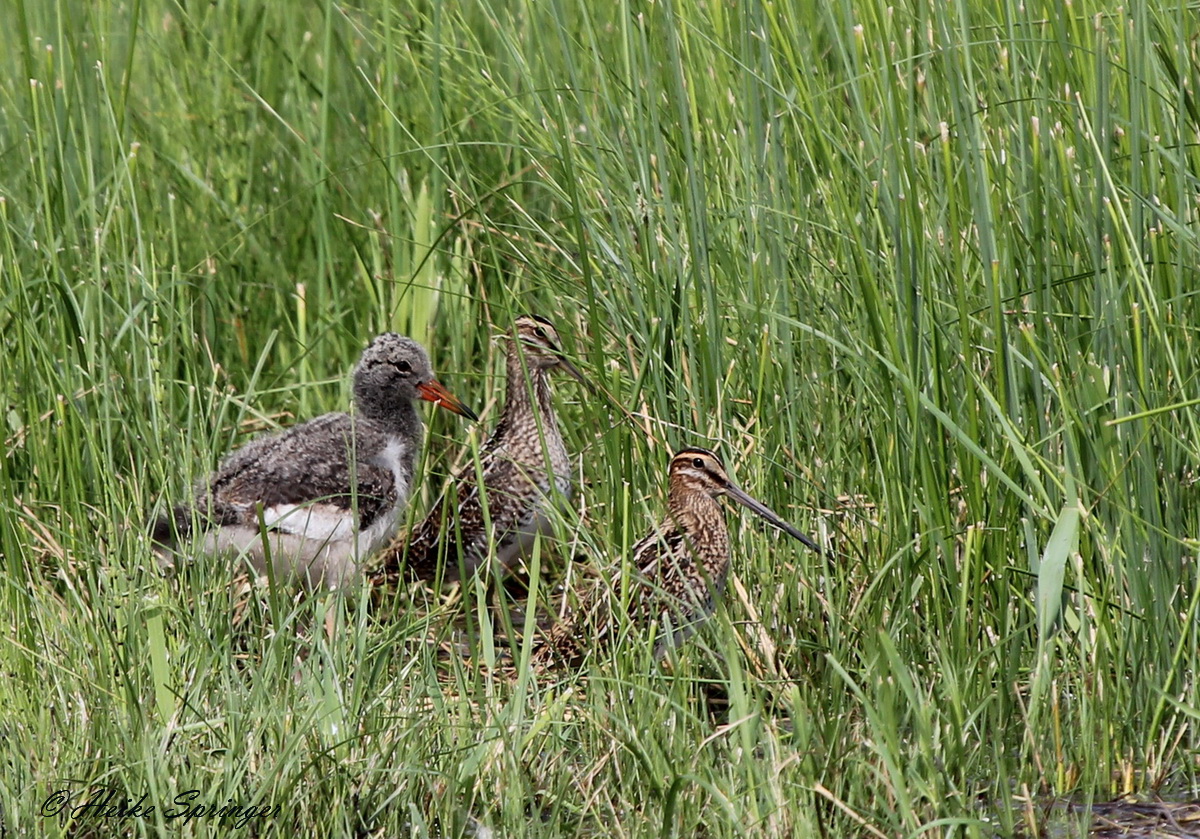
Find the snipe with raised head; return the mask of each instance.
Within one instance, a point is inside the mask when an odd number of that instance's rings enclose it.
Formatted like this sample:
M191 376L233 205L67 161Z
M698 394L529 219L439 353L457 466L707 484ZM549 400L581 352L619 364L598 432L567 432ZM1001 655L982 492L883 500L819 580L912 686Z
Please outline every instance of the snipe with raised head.
M213 474L196 485L193 499L155 522L151 536L168 564L176 561L183 543L193 543L198 554L247 555L258 572L265 573L269 562L276 579L335 589L355 579L365 559L393 535L410 491L415 457L424 432L413 402L424 399L470 419L478 418L435 379L427 353L416 341L391 332L376 337L364 352L353 373L354 414L329 413L278 434L257 438L230 454ZM192 533L194 519L201 525L198 533Z
M405 565L410 578L425 579L456 580L461 573L469 576L486 560L493 542L496 562L507 571L529 552L536 534L549 532L551 504L569 502L571 491L569 456L554 411L549 374L559 369L584 383L581 373L564 357L559 335L550 320L528 314L517 319L506 353L506 398L499 422L480 451L479 473L471 463L455 478L453 494L442 497L405 541L398 540L383 563L383 576L396 576Z
M658 632L654 655L659 658L691 636L713 611L724 588L729 568L729 536L718 497L725 496L738 502L814 551L821 552L815 542L779 517L772 510L740 489L730 478L719 457L706 449L691 447L681 449L669 463L668 517L634 546L631 562L637 585L629 599L629 617L636 627L647 627L657 620ZM538 666L576 666L590 650L609 642L615 629L616 593L600 584L585 595L579 609L549 629L534 648L534 663Z

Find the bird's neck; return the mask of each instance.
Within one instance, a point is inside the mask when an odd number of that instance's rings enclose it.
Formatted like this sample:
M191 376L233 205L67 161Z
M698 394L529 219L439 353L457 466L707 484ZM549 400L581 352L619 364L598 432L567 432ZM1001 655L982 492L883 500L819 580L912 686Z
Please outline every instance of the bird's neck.
M558 431L553 410L548 372L531 364L524 364L515 348L507 354L506 371L508 386L501 421L508 428L526 425L540 426L542 433L557 435Z
M727 534L723 510L718 501L707 492L695 488L683 481L672 481L668 496L668 509L672 520L686 531L690 531L704 529L720 535Z
M400 398L383 404L369 403L360 400L356 401L357 415L359 419L367 420L381 431L391 436L398 436L412 442L410 448L415 451L419 447L423 434L423 425L413 400Z
M667 526L678 530L685 538L689 548L688 553L707 579L710 595L723 589L729 566L729 537L723 510L717 500L704 491L691 488L673 486L668 498L669 520Z

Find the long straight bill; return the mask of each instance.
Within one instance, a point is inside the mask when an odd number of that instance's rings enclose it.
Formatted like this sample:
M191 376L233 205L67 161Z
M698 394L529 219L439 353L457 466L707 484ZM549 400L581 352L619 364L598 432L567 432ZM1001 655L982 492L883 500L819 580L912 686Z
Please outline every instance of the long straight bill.
M810 538L785 521L773 511L764 504L755 499L733 484L728 484L726 491L727 495L756 513L761 517L789 535L796 539L819 555L823 555L821 548Z

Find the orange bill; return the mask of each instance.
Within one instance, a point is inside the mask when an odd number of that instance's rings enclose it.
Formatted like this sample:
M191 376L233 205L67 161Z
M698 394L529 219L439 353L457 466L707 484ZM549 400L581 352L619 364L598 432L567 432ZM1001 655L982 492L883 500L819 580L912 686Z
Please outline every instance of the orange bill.
M431 402L452 412L473 420L479 420L478 415L464 404L437 381L432 379L416 386L417 392L420 398Z

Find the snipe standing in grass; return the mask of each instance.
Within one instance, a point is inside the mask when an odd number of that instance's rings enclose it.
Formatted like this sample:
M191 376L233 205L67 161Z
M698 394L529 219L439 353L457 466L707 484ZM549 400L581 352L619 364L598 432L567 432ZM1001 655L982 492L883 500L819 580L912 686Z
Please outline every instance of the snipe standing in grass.
M647 627L656 620L658 624L654 655L658 659L690 637L715 609L716 601L723 591L729 568L729 539L722 509L717 500L721 495L733 499L818 553L822 552L817 544L734 484L716 453L700 448L690 447L681 449L669 463L668 516L656 529L633 547L632 564L638 583L630 598L629 617L636 626ZM549 629L534 648L534 663L537 667L578 665L590 650L610 642L616 629L614 599L620 596L602 585L585 594L580 609Z
M399 576L406 565L409 578L432 580L440 573L446 581L458 579L460 572L469 576L487 559L493 541L496 561L503 570L511 569L531 548L536 535L550 532L550 505L567 501L571 494L569 457L553 407L549 374L557 368L584 383L581 373L564 357L559 336L552 322L536 315L518 317L506 354L506 399L498 425L480 451L481 492L474 463L467 466L457 477L454 497L442 497L405 541L399 539L386 554L381 574L389 579ZM491 529L486 526L484 512L485 502Z
M287 582L297 579L310 589L342 587L360 573L363 561L395 533L399 513L407 503L416 455L424 432L413 402L427 400L470 419L478 418L434 378L428 355L416 341L390 332L376 337L364 352L353 373L354 414L329 413L278 434L257 438L229 455L214 473L197 485L192 503L181 505L155 523L151 534L165 560L172 564L179 558L181 542L193 542L198 554L247 555L258 572L265 573L269 562L275 578ZM192 533L194 519L199 521L200 533Z

